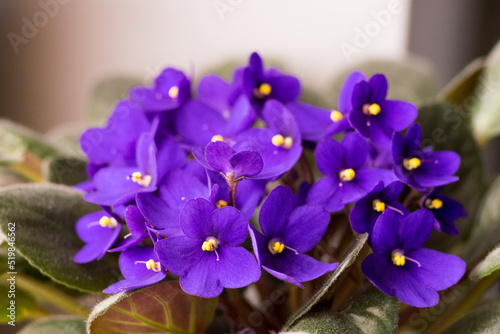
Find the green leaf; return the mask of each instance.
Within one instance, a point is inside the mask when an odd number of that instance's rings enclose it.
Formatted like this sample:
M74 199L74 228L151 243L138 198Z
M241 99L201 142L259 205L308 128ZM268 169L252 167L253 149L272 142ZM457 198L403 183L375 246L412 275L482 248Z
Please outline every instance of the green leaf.
M482 278L489 275L500 268L500 246L498 246L488 254L485 259L482 260L473 270L470 274L469 278L474 280Z
M443 334L493 334L500 333L500 302L496 301L481 305L477 307L449 327Z
M477 216L469 237L462 249L460 251L460 256L468 263L474 263L487 253L489 250L500 242L500 175L488 189L488 191L481 200L481 206L479 207Z
M470 104L475 96L479 96L480 79L484 69L485 58L478 58L469 64L457 75L451 80L439 94L438 98L449 101L450 102L468 108L472 107ZM468 115L469 113L471 110L468 110Z
M385 334L396 333L398 325L398 316L399 302L396 297L387 296L371 285L367 290L359 295L347 305L344 309L337 312L325 311L315 314L308 315L298 321L299 322L290 329L294 331L304 331L308 333L323 334L335 333L348 334L360 334L364 333L379 334Z
M206 299L186 294L180 287L178 282L171 281L157 284L138 290L125 292L115 295L103 301L95 307L88 320L88 325L87 329L89 334L97 334L146 333L150 334L161 333L183 334L188 333L204 333L214 316L218 298Z
M30 324L19 332L19 334L86 334L85 322L83 319L75 317L59 316L57 317L51 317L42 319Z
M37 303L33 296L20 289L15 284L15 280L13 286L9 284L9 281L3 280L0 283L0 300L0 322L8 322L14 320L19 321L25 318L37 310ZM14 316L13 319L9 317L11 314L11 308ZM7 274L6 279L10 278Z
M7 120L0 119L0 162L22 162L24 159L24 155L28 152L41 159L51 156L57 153L57 151L53 146L46 142L43 138L32 131L26 128Z
M468 215L467 218L457 220L456 224L461 234L464 235L468 232L475 219L475 213L478 207L479 201L485 190L483 179L482 166L479 150L473 137L469 125L451 104L434 102L421 107L416 121L421 125L422 131L422 139L421 146L433 146L435 151L450 150L457 152L460 156L461 160L459 171L455 174L459 177L459 181L445 186L443 193L459 201L464 207ZM436 241L438 237L437 244L441 250L447 249L454 240L453 238L448 238L443 242L442 234L436 235L431 239Z
M479 80L479 89L478 94L474 96L475 102L471 109L473 110L472 123L474 133L479 142L485 142L489 139L494 137L500 134L500 119L499 115L500 103L500 43L497 44L487 58L485 64L485 68Z
M308 312L310 311L313 306L317 303L326 292L340 280L341 275L353 264L362 248L365 244L368 238L368 233L363 234L358 236L351 244L349 248L345 254L340 261L338 266L327 281L314 296L291 317L283 328L283 330L287 330L291 326Z
M139 85L141 82L140 78L121 76L106 78L101 81L95 86L90 95L88 106L88 117L90 122L95 125L105 123L111 113L118 102L122 99L127 98L129 89L134 86Z
M437 94L437 79L434 71L427 61L421 58L412 57L401 61L387 60L380 60L370 61L358 64L342 72L337 78L332 85L332 92L331 96L338 97L338 95L347 75L354 70L358 70L362 72L369 78L374 74L381 73L386 76L389 83L388 98L410 102L415 104L425 99L433 97ZM332 101L335 106L337 101Z
M74 288L89 291L101 291L106 287L115 282L120 276L120 272L114 257L105 256L103 259L86 264L78 264L73 261L74 256L85 244L76 236L75 224L79 218L86 214L100 210L98 206L84 201L81 193L70 187L47 184L24 184L6 187L0 190L0 228L6 234L10 228L9 223L15 223L15 245L18 252L43 273L58 282Z
M43 173L46 181L52 183L70 185L75 185L89 179L86 171L87 161L84 159L72 156L58 156L45 160L43 167Z

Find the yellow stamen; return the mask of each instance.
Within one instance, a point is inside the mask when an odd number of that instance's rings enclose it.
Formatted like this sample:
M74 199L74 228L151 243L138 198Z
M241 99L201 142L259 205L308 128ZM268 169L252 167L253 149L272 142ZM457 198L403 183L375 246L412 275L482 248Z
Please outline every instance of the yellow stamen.
M131 176L132 181L135 182L144 187L148 187L150 185L152 178L150 175L142 175L142 173L140 172L133 172Z
M406 261L405 260L405 256L399 251L393 251L392 254L392 261L394 265L399 266L404 266Z
M416 158L412 158L410 159L404 159L403 161L403 165L406 170L412 170L417 168L421 166L421 162L420 159Z
M272 137L272 144L279 147L283 145L285 140L283 136L281 134L277 134Z
M337 122L343 119L344 117L342 113L336 110L332 110L330 114L330 118L333 122Z
M383 212L386 208L386 207L385 203L377 199L376 199L372 202L372 206L375 211L379 212Z
M113 228L117 227L118 223L115 218L106 216L104 216L100 218L99 223L100 226L105 227Z
M202 250L207 251L213 251L218 248L218 240L213 237L209 237L203 242L202 246Z
M372 115L376 115L380 113L381 109L379 105L375 103L371 104L368 108L369 113Z
M228 205L227 201L223 200L219 200L216 204L216 206L219 210L220 209L227 206Z
M339 174L339 178L340 176L341 181L350 181L354 179L355 175L355 171L352 169L344 169L346 170L342 170Z
M438 209L442 208L443 204L442 200L438 199L433 199L431 200L430 198L425 201L425 206L429 209Z
M259 88L259 93L265 96L269 95L271 93L272 89L272 87L267 83L262 83Z
M219 135L214 135L211 139L212 142L220 141L224 141L224 140L223 136L218 134Z
M285 137L283 145L283 148L288 149L290 149L292 147L293 143L293 139L291 137L287 136L288 137Z
M285 247L285 245L277 241L272 241L269 243L269 247L268 247L270 251L273 255L277 254L282 253Z
M146 266L148 270L153 270L155 272L160 272L161 270L161 264L158 262L156 262L152 259L150 259L150 260L146 262Z
M168 93L169 97L173 99L177 98L178 96L179 91L179 87L177 86L173 86L169 89Z

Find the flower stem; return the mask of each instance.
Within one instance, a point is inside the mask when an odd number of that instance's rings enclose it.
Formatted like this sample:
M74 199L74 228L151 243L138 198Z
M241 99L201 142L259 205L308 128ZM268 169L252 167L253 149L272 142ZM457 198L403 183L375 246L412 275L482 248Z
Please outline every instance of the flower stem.
M76 302L73 298L61 292L48 284L35 280L20 273L15 274L15 283L17 287L35 296L41 300L51 304L65 311L69 314L83 317L87 317L91 311ZM6 279L8 275L2 275L1 279Z

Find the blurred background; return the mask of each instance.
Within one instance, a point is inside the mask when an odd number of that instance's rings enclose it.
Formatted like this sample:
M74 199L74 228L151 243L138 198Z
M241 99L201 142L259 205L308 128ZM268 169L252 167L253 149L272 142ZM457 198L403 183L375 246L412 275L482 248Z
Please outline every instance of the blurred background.
M487 54L500 36L500 26L497 19L500 12L500 3L492 0L369 0L350 2L323 0L308 1L294 0L211 0L195 1L153 0L134 1L130 0L43 0L31 1L0 1L0 4L0 103L0 117L7 118L44 133L57 125L85 120L89 97L96 84L108 77L124 76L134 83L147 84L165 66L177 67L196 77L229 61L244 64L252 51L258 51L264 59L274 59L288 72L298 76L305 86L324 96L329 96L334 79L357 64L374 59L404 59L410 55L423 57L428 68L435 69L436 87L440 88L473 59Z

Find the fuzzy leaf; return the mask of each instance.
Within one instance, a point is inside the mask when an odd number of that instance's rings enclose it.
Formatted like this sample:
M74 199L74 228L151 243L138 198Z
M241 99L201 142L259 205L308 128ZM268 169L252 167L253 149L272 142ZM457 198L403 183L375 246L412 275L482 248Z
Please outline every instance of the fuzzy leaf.
M448 329L443 332L443 334L468 334L472 333L477 334L493 334L500 333L500 302L496 301L481 305L477 307L453 324Z
M19 334L84 334L86 333L85 326L85 322L82 318L59 316L61 317L55 317L45 318L37 321L29 325L20 331Z
M342 310L338 312L325 311L320 313L308 315L298 321L296 325L291 328L292 331L304 331L308 333L322 334L325 333L360 334L364 333L379 334L388 334L396 332L398 325L398 316L399 302L396 297L387 296L371 285L367 290L359 295Z
M87 328L89 334L102 334L143 333L153 334L158 333L172 333L176 334L193 333L204 333L213 318L218 298L207 299L188 295L181 289L178 282L171 281L157 284L138 290L124 292L113 296L105 300L96 306L89 317Z
M474 263L487 253L489 250L500 242L500 206L498 205L500 202L500 177L498 177L489 188L488 191L481 200L481 205L478 210L478 214L470 234L469 238L461 250L459 255L468 263Z
M73 260L74 255L83 247L83 243L76 234L75 227L76 221L85 214L99 210L100 208L83 200L82 194L70 187L47 184L25 184L6 187L0 190L0 228L4 233L8 233L9 222L15 223L15 245L18 252L43 273L58 282L74 288L90 291L100 291L116 281L120 274L116 259L105 257L99 261L95 261L87 264L76 264Z
M470 274L469 278L474 280L482 278L489 275L500 268L500 246L498 246L488 254L485 259L482 260L473 270Z
M469 105L475 97L479 96L480 92L480 79L484 69L484 65L485 61L484 58L478 58L469 64L446 85L444 89L440 92L438 97L445 100L468 109L474 105ZM469 114L471 110L467 110L467 114Z
M25 318L38 309L36 301L33 296L20 289L16 287L11 291L11 286L7 280L11 276L7 275L2 277L2 282L0 282L0 296L3 296L0 299L0 322L8 322L14 319L9 318L11 310L8 308L12 308L15 316L14 320L19 321ZM15 304L10 304L12 300ZM12 297L8 296L13 293Z
M88 179L86 170L87 162L81 158L69 156L57 156L44 162L43 170L45 179L48 182L59 184L71 185L75 185Z
M292 316L283 329L286 330L295 323L302 317L310 311L312 307L316 304L327 291L338 282L342 274L353 264L362 248L365 244L368 238L368 234L364 233L351 242L349 248L340 261L338 267L333 272L327 281L313 297Z

